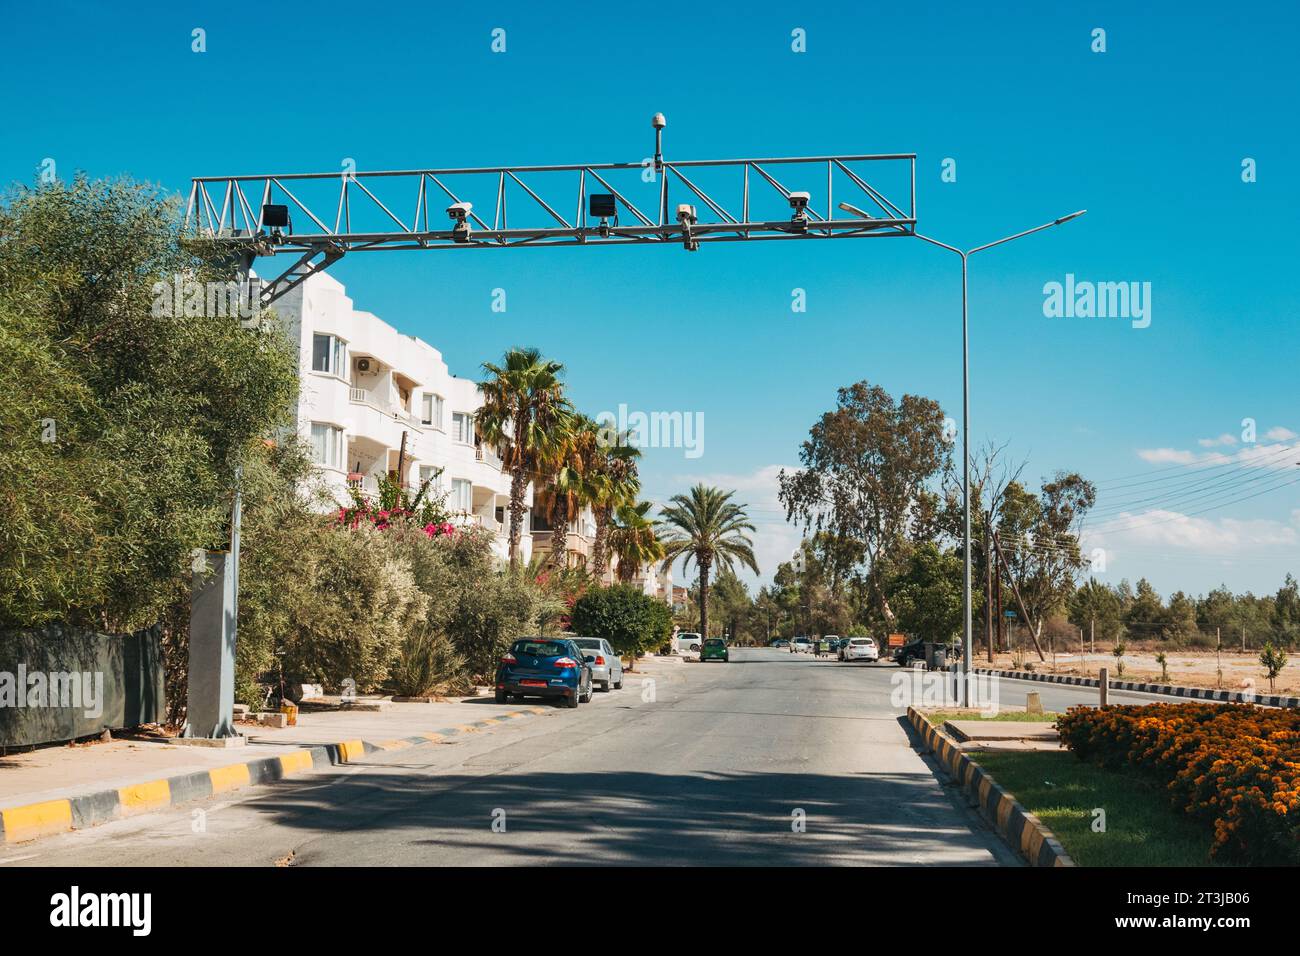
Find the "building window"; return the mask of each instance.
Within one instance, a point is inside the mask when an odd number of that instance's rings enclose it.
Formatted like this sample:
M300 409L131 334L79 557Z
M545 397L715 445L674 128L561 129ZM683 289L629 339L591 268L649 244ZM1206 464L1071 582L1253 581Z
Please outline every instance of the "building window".
M419 468L419 476L422 487L427 480L429 484L430 493L435 493L441 486L441 479L442 469L435 466L421 465Z
M452 416L452 436L455 441L465 444L474 444L474 436L473 417L470 413L454 412Z
M324 372L336 375L343 376L346 365L346 342L333 335L313 333L313 344L312 367L313 371Z
M311 428L312 458L315 464L338 469L342 469L343 447L343 431L339 427L322 423L312 423Z
M423 398L422 419L422 424L431 426L443 430L444 412L444 401L442 396L431 393L426 393Z
M472 484L469 480L453 479L451 483L451 498L449 506L452 511L459 513L469 513L472 509Z

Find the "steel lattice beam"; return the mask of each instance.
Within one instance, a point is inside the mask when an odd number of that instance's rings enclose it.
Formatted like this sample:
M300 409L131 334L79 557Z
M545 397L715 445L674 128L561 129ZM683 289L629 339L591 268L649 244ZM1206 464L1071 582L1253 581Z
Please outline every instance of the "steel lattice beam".
M264 306L348 252L419 249L467 249L681 243L690 250L708 242L906 236L915 234L915 154L884 154L673 162L662 159L633 163L201 177L193 179L185 216L187 234L215 241L241 257L293 254L295 264L261 288ZM613 195L617 214L612 220L592 221L587 201L594 192ZM288 229L267 230L262 221L264 205L287 205L291 219ZM447 208L456 202L473 204L459 224ZM855 213L838 219L835 202L847 199ZM807 192L806 208L798 210L790 195ZM706 190L728 190L725 201Z

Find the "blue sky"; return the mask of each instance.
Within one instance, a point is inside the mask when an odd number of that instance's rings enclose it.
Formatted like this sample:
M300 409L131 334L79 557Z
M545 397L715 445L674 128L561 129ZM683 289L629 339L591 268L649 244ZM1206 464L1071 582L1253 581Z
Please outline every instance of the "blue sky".
M959 246L976 245L1086 206L1085 218L971 259L972 437L1006 442L1030 479L1072 468L1100 482L1100 520L1090 542L1108 548L1106 579L1149 577L1162 592L1229 586L1272 592L1288 570L1300 573L1300 486L1236 465L1238 455L1300 462L1280 449L1300 428L1294 270L1298 205L1293 38L1300 14L1284 3L1218 9L1196 4L935 4L884 10L806 3L604 5L568 15L551 5L356 4L52 4L9 11L0 64L7 99L0 176L28 181L48 156L61 174L129 175L184 192L192 175L338 170L348 156L363 170L475 165L639 161L652 150L651 113L666 113L665 154L674 159L915 151L919 230ZM954 418L960 415L959 268L955 257L914 240L710 244L696 254L674 248L358 255L333 268L359 306L436 345L463 376L510 345L533 344L566 363L574 397L590 413L619 407L704 413L705 454L688 460L679 448L646 451L646 492L661 499L703 476L736 488L757 517L765 579L798 539L779 518L772 480L840 387L860 379L937 399ZM1043 286L1070 273L1082 280L1151 282L1151 323L1043 316ZM1241 421L1256 420L1257 445L1241 444ZM492 289L507 290L508 312L491 312ZM1243 158L1257 160L1258 182L1242 183ZM206 30L207 53L191 52L193 28ZM790 311L792 289L806 290L807 312ZM491 53L492 29L506 30L506 53ZM940 181L944 159L956 160L957 182ZM1106 30L1106 52L1091 52L1093 29ZM791 51L793 29L806 31L806 52ZM1198 498L1203 473L1223 479Z

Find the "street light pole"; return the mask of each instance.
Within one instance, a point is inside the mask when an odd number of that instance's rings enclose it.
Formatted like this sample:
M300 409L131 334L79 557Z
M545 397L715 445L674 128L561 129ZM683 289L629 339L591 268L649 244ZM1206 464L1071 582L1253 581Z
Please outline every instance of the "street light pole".
M960 256L962 267L962 462L963 534L963 641L961 702L963 706L971 706L969 676L973 656L971 526L969 428L969 330L968 307L968 260L971 255L1064 223L1083 215L1087 210L1080 210L1050 222L965 251L918 233L913 235L925 242L953 252Z

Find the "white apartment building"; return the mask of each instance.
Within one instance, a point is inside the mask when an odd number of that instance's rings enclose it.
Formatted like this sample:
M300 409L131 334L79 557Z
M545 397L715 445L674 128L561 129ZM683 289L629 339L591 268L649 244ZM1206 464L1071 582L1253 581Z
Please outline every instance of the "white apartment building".
M297 412L297 432L310 445L317 468L339 504L349 503L348 484L373 493L383 475L396 475L401 461L401 481L414 489L428 476L447 494L446 502L456 524L481 526L494 532L494 552L508 558L509 476L503 473L496 451L479 441L473 420L482 403L475 381L451 375L441 353L423 340L403 334L371 313L356 310L343 285L326 273L312 276L274 304L278 315L299 346L301 387ZM524 563L530 560L533 540L526 511L519 555ZM525 501L531 511L532 488Z

